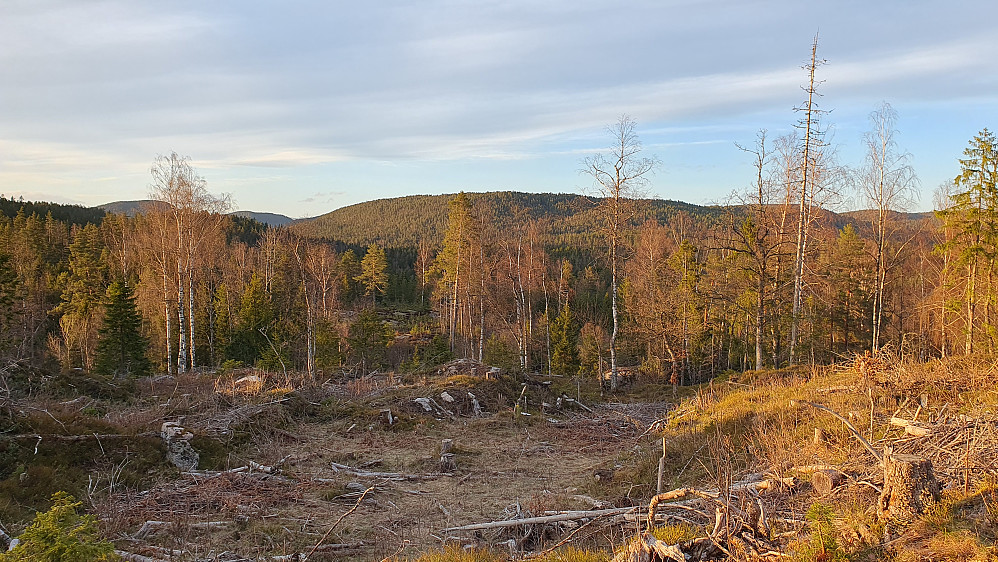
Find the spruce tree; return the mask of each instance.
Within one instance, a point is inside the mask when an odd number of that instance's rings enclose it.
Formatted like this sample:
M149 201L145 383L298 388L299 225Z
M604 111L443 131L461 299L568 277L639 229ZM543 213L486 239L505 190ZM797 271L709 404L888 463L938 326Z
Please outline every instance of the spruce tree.
M558 317L555 318L551 325L552 354L551 361L551 370L553 375L572 376L578 374L580 367L580 363L578 351L578 337L579 331L576 325L569 305L566 303Z
M99 335L94 372L98 374L119 378L127 376L144 376L150 373L151 365L146 354L148 344L141 332L141 316L137 309L132 289L122 281L116 281L110 285L106 293L107 301L103 326L99 330Z

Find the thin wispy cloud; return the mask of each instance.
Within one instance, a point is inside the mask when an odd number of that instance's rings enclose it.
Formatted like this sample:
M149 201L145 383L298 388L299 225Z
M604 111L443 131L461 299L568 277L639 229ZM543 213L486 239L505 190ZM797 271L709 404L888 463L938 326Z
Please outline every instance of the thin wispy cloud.
M896 0L872 5L844 1L834 12L790 0L645 2L623 8L601 2L430 2L348 6L308 2L279 7L265 2L7 2L0 6L0 191L13 185L54 196L71 192L95 204L123 193L145 194L154 155L172 150L190 156L246 205L301 215L307 194L328 185L345 196L335 200L444 189L450 183L563 191L575 188L575 158L606 145L604 127L625 112L636 118L647 148L662 152L664 164L682 149L685 167L692 157L728 171L658 176L726 194L741 162L731 156L729 142L750 142L756 128L790 127L796 117L791 108L800 103L803 70L813 32L803 23L820 21L819 55L829 62L819 70L824 106L854 126L882 98L896 101L904 127L915 146L945 134L936 129L971 103L994 108L998 89L998 40L988 22L998 16L998 6L955 0L946 10ZM277 185L297 196L267 200ZM905 128L907 107L922 128ZM944 174L935 162L923 174ZM888 28L877 23L887 17L895 24ZM958 15L973 8L973 20Z

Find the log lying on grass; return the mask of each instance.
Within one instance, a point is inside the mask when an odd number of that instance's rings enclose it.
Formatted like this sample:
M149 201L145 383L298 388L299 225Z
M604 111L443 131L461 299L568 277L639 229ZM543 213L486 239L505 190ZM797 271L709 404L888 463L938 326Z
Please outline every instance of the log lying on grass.
M422 480L432 480L444 476L452 476L452 474L446 473L426 474L422 475L401 473L397 472L379 472L362 470L334 462L331 462L331 468L337 472L343 472L361 478L376 478L393 481ZM317 478L312 480L320 481Z
M923 437L931 434L932 430L919 424L916 422L897 417L891 417L890 424L894 426L903 428L907 434L918 437Z
M646 562L672 560L676 562L686 562L686 557L682 550L676 545L670 545L657 539L649 533L645 533L633 541L613 558L613 562Z
M817 493L821 495L827 495L846 481L846 476L843 472L831 469L823 469L817 470L812 474L811 481L812 485Z
M583 511L568 511L552 515L479 523L442 529L442 532L482 530L504 528L517 526L558 522L626 514L636 511L640 507L617 508Z

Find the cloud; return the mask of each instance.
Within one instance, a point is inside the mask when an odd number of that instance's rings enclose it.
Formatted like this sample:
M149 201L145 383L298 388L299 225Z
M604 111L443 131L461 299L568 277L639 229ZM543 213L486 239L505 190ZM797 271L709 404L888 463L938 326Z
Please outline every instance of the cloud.
M343 191L329 191L327 192L317 192L310 196L300 200L299 203L308 204L322 203L323 204L332 204L347 194Z
M451 1L339 5L303 2L285 8L259 2L155 3L104 0L97 2L9 2L0 6L0 177L3 186L58 190L98 198L114 190L144 193L153 156L173 150L193 157L199 168L239 190L285 185L302 205L306 194L341 181L336 173L369 162L370 182L401 189L407 178L389 174L383 163L470 163L509 170L503 181L516 182L515 170L597 150L605 144L604 126L626 111L637 120L649 148L698 147L706 151L754 128L760 114L792 122L791 108L801 102L802 64L813 32L800 22L821 22L819 53L831 61L819 70L828 108L899 98L920 104L926 115L954 99L995 99L998 43L990 24L998 9L967 0L952 0L945 12L927 3L885 2L870 6L847 0L835 12L791 0L636 2L624 9L603 2ZM977 18L964 17L974 7Z

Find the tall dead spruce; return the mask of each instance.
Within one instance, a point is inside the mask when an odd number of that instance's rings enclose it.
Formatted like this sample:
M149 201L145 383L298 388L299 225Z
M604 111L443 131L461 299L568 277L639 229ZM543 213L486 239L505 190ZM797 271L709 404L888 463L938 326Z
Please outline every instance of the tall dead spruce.
M801 150L798 202L799 206L798 215L793 297L789 354L790 363L794 362L800 330L801 311L803 296L803 280L809 230L810 217L815 190L817 167L821 160L820 153L823 146L823 135L819 125L820 115L826 112L818 108L816 97L820 96L817 91L817 87L821 82L815 80L815 72L818 66L826 62L816 57L818 38L815 34L810 61L804 67L809 73L808 85L804 89L807 95L806 103L794 109L804 114L797 126L803 131Z

